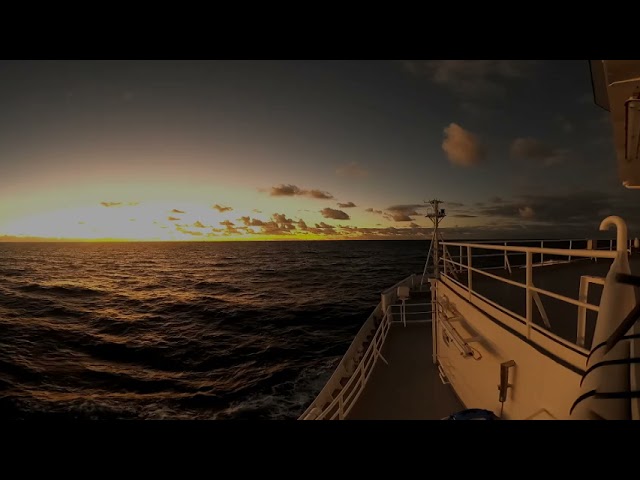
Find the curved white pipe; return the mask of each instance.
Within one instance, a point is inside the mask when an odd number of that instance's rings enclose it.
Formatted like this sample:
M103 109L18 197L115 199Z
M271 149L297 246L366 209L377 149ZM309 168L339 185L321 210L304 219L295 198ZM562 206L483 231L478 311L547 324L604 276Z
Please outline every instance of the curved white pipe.
M613 226L615 226L617 230L617 234L616 249L619 252L627 252L627 227L625 221L621 217L617 216L610 216L601 221L600 225L599 230L604 231L608 229Z

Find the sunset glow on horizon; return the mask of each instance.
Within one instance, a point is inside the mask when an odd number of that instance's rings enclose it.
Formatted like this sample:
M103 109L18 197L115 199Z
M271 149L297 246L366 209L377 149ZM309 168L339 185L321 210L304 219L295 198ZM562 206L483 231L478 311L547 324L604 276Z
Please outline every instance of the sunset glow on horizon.
M442 230L450 237L487 238L597 233L597 222L609 213L623 216L636 228L626 195L615 178L610 128L603 113L590 99L590 78L586 62L454 61L255 62L245 61L9 61L0 63L0 241L230 241L259 240L426 239L431 232L424 201L436 197L444 200L448 215Z

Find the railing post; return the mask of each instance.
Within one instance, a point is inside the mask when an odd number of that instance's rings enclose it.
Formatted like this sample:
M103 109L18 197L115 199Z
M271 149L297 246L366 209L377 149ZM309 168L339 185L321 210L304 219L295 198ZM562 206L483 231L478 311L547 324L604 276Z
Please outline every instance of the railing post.
M468 281L468 300L471 301L472 283L472 258L471 247L467 245L467 259Z
M432 360L434 365L437 364L437 333L438 311L437 294L436 290L437 286L435 281L430 284L431 298L432 313L431 311L432 319ZM459 263L462 265L462 262Z
M504 254L504 270L508 269L507 268L507 252L505 247ZM507 242L504 242L504 246L506 247L507 246Z
M443 253L442 257L443 261L443 268L445 276L449 275L448 274L448 264L446 254L446 248L443 244Z
M462 266L463 262L463 248L461 245L459 248L459 262ZM462 267L458 267L461 269L462 269Z
M343 402L343 394L342 396L340 391L339 396L339 418L341 421L344 417Z
M585 340L586 324L586 313L587 311L585 306L578 306L577 333L576 345L584 347ZM589 283L585 277L586 276L581 276L580 280L579 297L579 301L586 303L588 299L588 291Z
M610 251L614 250L613 249L613 239L610 239Z
M544 262L544 255L545 254L541 253L541 258L540 263L543 264ZM544 248L544 242L542 239L541 244L541 248Z
M533 304L532 293L531 288L533 284L532 277L532 252L526 252L526 317L527 335L527 339L530 339L531 329L531 325L533 313Z
M569 249L570 251L572 248L572 240L570 240ZM569 255L568 258L568 262L572 261L571 260L571 255Z

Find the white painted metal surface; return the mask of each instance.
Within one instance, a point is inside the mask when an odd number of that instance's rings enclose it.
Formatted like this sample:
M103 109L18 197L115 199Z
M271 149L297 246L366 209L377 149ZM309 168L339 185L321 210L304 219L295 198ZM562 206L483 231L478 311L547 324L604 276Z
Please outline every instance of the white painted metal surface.
M451 386L464 404L471 408L485 408L495 412L502 410L504 418L538 419L569 418L569 411L589 353L585 347L586 311L600 312L600 305L588 303L588 288L591 283L603 284L601 277L576 276L576 289L580 285L577 299L537 287L534 283L534 267L542 265L534 262L534 255L560 256L576 262L591 258L613 259L625 252L630 242L619 228L616 242L611 241L601 244L606 249L576 249L548 248L554 241L544 240L546 248L511 245L507 241L496 245L483 242L472 243L442 242L441 248L454 247L461 252L456 261L445 255L439 257L440 263L450 268L440 270L440 280L430 279L432 303L413 304L423 323L425 314L431 313L433 334L432 354L442 380ZM391 323L410 320L397 300L407 297L407 288L421 288L421 281L417 275L412 275L382 292L380 304L359 333L326 386L300 418L305 419L345 419L366 386L377 360L393 363L393 358L384 359L380 353ZM526 290L524 317L485 297L474 289L474 278L476 274ZM553 333L541 297L548 297L578 307L576 338L574 343ZM474 267L474 261L483 255L473 255L480 251L497 251L487 255L503 257L503 264L516 268L509 261L509 255L524 255L524 283ZM508 360L515 362L512 385L508 390L503 404L499 403L497 388L499 367ZM538 308L545 327L533 322L534 308ZM610 218L602 223L603 228L610 225L620 226L620 221ZM367 336L374 333L366 352L361 352ZM374 315L383 316L379 325L373 333ZM569 245L576 241L586 239L568 239ZM544 264L549 265L558 260L546 260ZM467 284L459 280L461 272Z

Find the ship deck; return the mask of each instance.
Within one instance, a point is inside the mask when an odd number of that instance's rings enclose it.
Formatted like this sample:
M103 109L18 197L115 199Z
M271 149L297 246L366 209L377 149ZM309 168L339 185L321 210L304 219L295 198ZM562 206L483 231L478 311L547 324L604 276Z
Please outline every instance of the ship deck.
M533 270L533 282L536 287L577 300L579 296L580 278L585 275L605 278L613 260L605 259L586 259L575 262L535 266ZM525 289L496 280L475 272L472 279L473 290L488 299L523 317L526 316L526 300ZM577 334L578 307L548 296L540 294L540 299L548 317L552 332L568 341L575 342ZM525 268L514 267L511 273L502 269L491 270L490 273L525 284ZM593 311L587 311L585 347L590 349L595 328L597 313ZM596 284L590 284L587 303L599 305L603 286ZM629 257L631 271L637 273L640 269L640 254ZM533 313L533 322L542 327L547 328L538 309L534 302ZM458 275L458 280L466 286L468 281L467 272Z
M388 361L388 365L382 361L378 361L364 390L346 419L353 420L364 419L377 420L398 420L402 419L439 420L465 408L450 386L442 383L439 377L437 368L432 362L432 325L428 323L413 324L409 323L405 327L401 324L393 324L382 350L383 357Z
M347 418L352 419L441 419L465 408L451 387L442 383L432 359L432 323L407 323L406 328L400 323L393 323L381 353L388 362L378 361L366 386ZM535 286L571 298L578 299L581 276L606 277L612 261L608 259L586 259L574 262L537 265L533 270L533 282ZM472 283L474 291L519 315L525 316L525 289L473 272ZM572 342L576 342L577 328L577 307L548 296L541 295L541 301L550 323L552 332ZM515 266L511 272L501 269L492 269L489 273L525 284L526 269ZM595 312L587 311L585 348L590 349L597 316ZM598 306L602 290L602 285L590 284L587 302ZM407 319L411 318L411 303L427 302L428 292L411 292L412 297L407 303ZM640 271L640 254L629 257L632 273ZM546 328L538 308L534 305L534 323ZM469 278L466 272L458 275L458 280L466 286ZM394 312L394 321L400 321L399 312Z
M393 322L381 351L388 364L378 359L365 387L357 401L347 416L350 420L368 419L377 420L387 419L392 420L406 419L435 420L444 418L465 408L451 387L441 382L437 366L432 363L432 324L424 321L431 316L426 314L424 304L430 301L430 294L427 288L413 290L406 309L407 326L402 325L399 309L392 310ZM574 262L537 265L533 270L533 282L536 287L578 300L581 276L606 277L612 261L608 259L586 259ZM496 280L474 272L472 279L473 291L519 315L525 316L525 289ZM550 331L572 342L576 342L578 307L541 294L540 298L550 323ZM490 273L525 284L525 268L512 267L512 271L492 269ZM597 314L588 310L587 317L585 348L589 349L591 345ZM587 303L598 305L603 286L591 283ZM640 255L634 255L629 258L632 272L637 273L640 268ZM547 329L538 308L534 306L533 311L535 323ZM466 271L458 276L458 281L466 286L468 278Z

